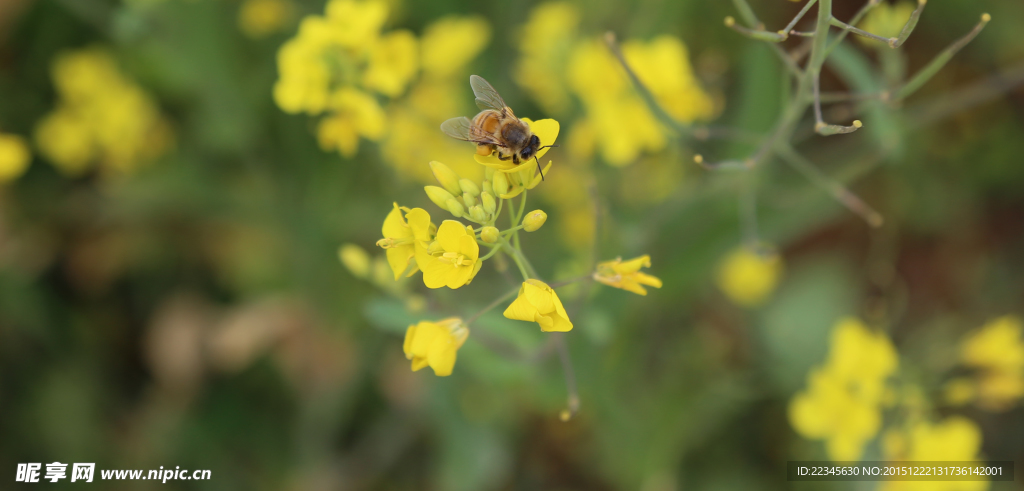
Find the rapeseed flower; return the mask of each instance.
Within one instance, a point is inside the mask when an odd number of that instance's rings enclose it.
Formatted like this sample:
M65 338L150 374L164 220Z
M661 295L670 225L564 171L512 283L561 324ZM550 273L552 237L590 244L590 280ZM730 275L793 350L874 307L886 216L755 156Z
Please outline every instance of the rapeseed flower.
M980 458L978 454L981 449L982 433L976 423L961 416L953 416L937 423L922 421L911 424L908 428L899 430L888 430L883 441L883 454L887 460L932 461L979 462ZM970 481L884 481L879 488L888 491L936 490L939 491L981 491L989 488L989 482L982 480Z
M550 148L543 148L537 152L536 159L516 164L509 160L501 160L494 154L483 156L474 153L474 159L481 164L503 174L502 181L508 184L507 188L503 186L500 191L495 187L495 191L500 198L509 199L517 196L525 190L532 189L539 185L546 177L548 172L552 165L552 161L548 162L541 171L538 171L537 164ZM537 136L540 141L541 146L553 145L557 138L560 128L558 121L551 119L540 120L535 122L527 118L522 118L529 126L533 134Z
M435 78L445 78L458 75L467 64L478 56L490 41L491 33L490 26L484 18L477 16L446 16L427 26L421 38L422 68L426 75Z
M25 139L21 136L9 134L0 134L0 183L12 181L22 175L28 167L31 159L31 153Z
M423 254L417 255L417 261L423 271L424 284L429 288L434 289L445 287L456 289L470 282L479 270L482 264L479 260L479 246L475 239L472 227L467 227L454 220L445 220L438 229L435 240Z
M566 78L569 87L582 100L586 115L582 123L596 136L588 142L598 147L604 160L613 165L621 166L631 163L644 152L656 152L664 149L667 141L664 130L631 84L620 65L601 40L594 39L577 44L568 61ZM685 123L714 116L715 108L710 96L701 88L691 70L686 49L681 41L671 36L661 36L649 42L627 41L622 45L623 54L636 74L663 108L676 120ZM589 149L583 147L582 152L589 153Z
M330 106L333 110L332 114L322 119L318 126L318 140L322 149L329 151L337 150L342 156L351 157L358 151L359 138L362 137L375 141L383 137L386 127L386 117L384 111L372 95L351 87L345 87L332 94Z
M991 321L965 338L960 347L960 360L963 365L976 370L976 376L969 383L966 379L958 381L961 385L970 383L969 387L973 388L973 394L961 396L962 400L975 399L981 407L992 410L1006 410L1024 396L1024 325L1019 317L1013 316L1004 316ZM960 387L961 392L967 392L966 387Z
M661 288L662 282L659 278L640 272L641 267L651 267L650 255L644 255L624 262L620 257L614 260L599 263L593 276L595 280L606 285L632 292L641 295L646 295L647 291L643 285Z
M538 323L542 331L549 332L563 332L570 331L573 326L562 304L554 290L544 282L534 279L528 279L522 285L516 299L504 312L505 317L511 319Z
M457 352L469 336L469 329L460 318L449 318L434 322L422 321L415 325L410 325L407 330L403 346L406 358L412 361L411 366L413 371L417 371L427 366L431 366L436 376L447 376L451 374L457 357Z
M295 7L291 0L245 0L240 7L238 17L238 23L243 33L252 38L260 38L283 29L292 21Z
M41 153L63 172L70 175L80 174L97 162L109 170L128 172L145 162L155 159L169 148L172 138L170 126L160 113L155 102L139 87L121 73L113 56L103 48L88 48L82 50L61 54L52 63L52 76L59 97L57 108L41 119L35 131L35 138Z
M732 302L744 307L754 307L763 303L774 290L782 273L783 267L782 259L777 253L770 251L754 251L747 248L740 248L730 253L719 266L716 275L716 281L719 287Z
M897 371L898 357L892 344L884 334L871 331L857 319L847 318L838 322L832 332L830 350L826 362L809 373L806 389L794 396L789 405L789 420L795 431L806 438L825 440L828 457L836 461L854 461L860 459L864 447L878 432L881 426L881 406L885 392L887 379Z
M385 219L382 229L383 238L376 244L386 250L387 259L396 280L408 269L411 261L417 259L410 275L417 271L417 266L422 269L428 243L433 240L436 227L431 223L429 213L420 208L411 209L400 207L395 203L392 210Z
M580 15L576 6L566 2L547 2L539 5L532 10L518 37L520 55L515 72L515 80L522 87L548 112L558 114L566 113L570 105L570 98L565 79L565 67L571 51L577 40Z
M416 38L412 33L406 30L400 30L391 32L381 37L371 50L368 65L363 75L363 86L392 98L401 95L410 81L415 75L419 67L419 55Z

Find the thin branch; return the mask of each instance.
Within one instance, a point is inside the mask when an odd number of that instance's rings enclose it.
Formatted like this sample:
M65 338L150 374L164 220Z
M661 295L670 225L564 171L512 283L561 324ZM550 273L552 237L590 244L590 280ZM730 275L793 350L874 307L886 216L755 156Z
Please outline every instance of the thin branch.
M805 5L794 18L781 32L790 33L795 26L804 16L809 10L818 0L809 0Z
M986 13L981 16L980 21L968 34L956 41L940 53L927 65L918 72L914 77L895 93L895 100L904 99L915 92L928 81L942 68L949 62L952 57L974 39L984 28L991 19L990 15Z
M886 38L866 31L845 23L833 17L830 20L831 25L860 36L889 44L891 47L897 38Z
M918 7L913 12L901 31L900 35L898 37L890 39L888 43L891 48L899 48L910 36L917 24L927 2L927 0L918 0Z
M563 421L569 421L579 410L580 402L578 394L575 376L564 333L552 333L556 338L556 344L562 366L566 384L567 392L567 408L560 413L560 419Z
M876 211L837 180L830 178L817 168L814 164L794 150L790 145L780 144L778 150L780 156L793 168L810 180L816 185L827 192L841 204L848 209L862 218L871 226L876 228L881 226L884 222L883 216Z
M856 25L866 16L868 12L880 3L880 0L868 0L866 4L856 13L849 23L851 25ZM826 59L834 50L846 37L849 33L849 31L842 31L828 46L825 52Z
M468 326L477 320L485 313L491 310L519 293L520 288L516 286L516 288L508 292L495 300L490 304L468 318L464 323Z

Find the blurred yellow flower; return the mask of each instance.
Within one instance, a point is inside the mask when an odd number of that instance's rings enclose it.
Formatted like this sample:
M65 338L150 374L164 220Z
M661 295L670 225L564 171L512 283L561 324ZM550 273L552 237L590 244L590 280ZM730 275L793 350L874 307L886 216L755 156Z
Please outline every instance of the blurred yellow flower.
M62 54L53 61L52 75L59 97L58 107L39 122L36 129L35 138L41 153L63 172L72 175L82 173L98 160L106 169L124 172L131 171L140 164L156 158L169 148L173 139L169 124L163 119L154 101L140 88L121 73L112 55L102 48L89 48Z
M563 332L570 331L573 326L559 298L552 288L542 281L534 279L529 279L522 284L517 298L504 312L505 317L511 319L538 323L542 331L549 332Z
M341 262L355 277L364 279L368 277L371 271L371 260L369 254L362 248L356 244L346 243L341 246L338 251L339 259Z
M979 405L990 410L1006 410L1024 396L1024 325L1019 317L1008 315L993 320L967 336L961 344L960 361L966 366L977 370L973 394Z
M283 29L291 22L294 14L294 5L291 0L245 0L240 7L238 17L238 22L243 33L252 38L259 38Z
M412 360L412 370L417 371L427 366L431 366L436 376L447 376L451 374L457 357L457 352L469 336L469 329L460 318L449 318L435 322L423 321L408 327L403 345L403 349L407 359Z
M621 66L600 39L580 42L573 50L566 69L568 85L580 98L587 113L582 122L596 136L589 143L597 146L604 160L613 165L621 166L631 163L644 152L655 152L664 149L667 140L664 129L632 86ZM679 39L669 36L662 36L649 42L629 41L622 44L623 54L633 69L665 110L677 120L684 123L713 117L715 108L710 96L700 87L691 71L686 48ZM589 148L577 147L582 152L589 153Z
M479 270L482 264L479 259L479 246L476 241L471 227L463 226L460 222L452 220L445 220L438 229L435 241L426 252L430 257L424 257L422 267L424 283L428 288L435 289L446 286L452 289L456 289L470 282Z
M959 416L952 416L939 423L919 422L902 431L889 430L884 440L883 453L887 460L928 461L953 461L966 463L980 461L978 453L981 449L982 433L974 422ZM970 481L882 481L880 489L887 491L935 490L940 491L981 491L989 488L989 482L984 480Z
M805 438L825 440L828 457L836 461L854 461L860 459L864 445L877 434L881 425L881 406L885 393L885 380L895 373L898 367L898 355L886 335L871 331L857 319L848 318L840 320L833 329L829 355L824 365L811 370L808 376L807 388L793 397L789 405L789 420L795 431Z
M858 27L873 34L888 38L898 37L904 26L915 9L915 3L907 1L898 1L897 3L881 2L870 11ZM860 42L867 46L888 47L884 42L860 36L854 36Z
M447 16L436 21L426 27L422 37L422 66L425 73L433 77L448 77L456 74L482 51L490 41L491 31L489 24L482 16Z
M386 117L383 110L372 95L350 87L345 87L333 93L329 104L333 112L321 120L318 126L318 140L321 148L327 151L337 150L343 157L353 157L358 150L360 136L376 142L383 137L386 127Z
M577 31L580 14L574 5L564 2L547 2L539 5L531 10L527 21L518 37L520 54L514 74L516 82L526 90L548 112L560 114L568 110L570 101L565 79L565 66L573 45L577 40Z
M650 255L644 255L624 262L620 257L614 260L599 263L593 276L595 280L609 286L626 290L641 295L646 295L647 291L643 285L661 288L662 282L659 278L640 272L641 267L651 267Z
M415 257L416 261L410 275L423 266L420 262L426 252L427 243L432 240L435 229L431 222L428 212L420 208L409 209L404 207L400 207L394 202L392 210L385 219L382 229L383 238L376 244L386 250L387 259L396 280L407 270L411 262Z
M0 183L8 182L12 181L22 175L28 167L31 159L31 153L27 144L24 138L20 136L11 134L0 134Z
M716 281L719 287L732 302L744 307L753 307L762 304L776 287L783 270L782 258L776 252L764 250L753 251L745 247L734 250L719 265L716 276Z
M416 38L411 32L404 30L390 32L383 36L373 47L370 53L369 63L363 76L363 85L389 97L396 97L405 91L407 85L415 75L419 67L419 63Z

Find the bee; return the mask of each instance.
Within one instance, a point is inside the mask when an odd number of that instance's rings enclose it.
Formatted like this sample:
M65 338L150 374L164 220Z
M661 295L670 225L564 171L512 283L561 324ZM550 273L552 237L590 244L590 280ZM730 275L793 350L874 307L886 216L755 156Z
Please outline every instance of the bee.
M476 97L475 102L481 110L472 120L466 117L451 118L442 123L440 128L445 134L456 139L476 143L478 155L487 156L496 152L499 160L510 160L517 165L532 158L536 161L538 170L544 180L543 172L536 155L539 150L557 145L542 146L538 137L533 134L528 124L516 117L497 92L486 80L476 75L470 75L470 83Z

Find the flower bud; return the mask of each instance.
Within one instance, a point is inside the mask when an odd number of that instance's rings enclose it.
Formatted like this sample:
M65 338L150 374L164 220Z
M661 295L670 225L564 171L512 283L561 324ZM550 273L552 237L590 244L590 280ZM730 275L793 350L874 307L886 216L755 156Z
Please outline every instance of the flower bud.
M484 211L481 205L470 206L469 212L470 218L478 222L485 222L487 219L487 215Z
M532 232L538 230L545 222L547 218L547 214L542 210L537 210L529 212L523 220L523 224L525 232Z
M485 167L485 180L491 180L495 172L494 168L490 167Z
M431 161L429 165L435 178L447 191L456 196L462 194L462 191L459 185L459 176L446 165L437 161Z
M462 178L459 182L460 187L463 193L469 194L475 197L480 195L481 190L479 188L474 182L468 179Z
M493 195L493 189L491 185L491 181L489 180L484 180L480 189L481 193L489 193Z
M444 210L448 210L446 203L447 201L456 198L450 193L441 187L435 186L425 186L424 189L430 200L436 205Z
M434 240L427 247L427 253L431 255L436 255L444 252L443 249L438 241Z
M477 204L477 202L476 198L472 195L468 193L463 193L462 197L466 207L471 207Z
M481 240L487 243L496 243L498 239L499 235L499 230L495 227L491 226L487 226L482 228L480 235Z
M371 261L369 254L358 245L347 243L340 247L338 252L340 261L355 277L366 279L370 273Z
M496 201L494 197L491 193L487 192L483 192L480 197L484 211L489 215L493 215L496 210Z
M508 193L509 185L506 174L502 172L495 172L495 173L491 181L491 185L496 196L500 196Z
M447 200L445 204L445 208L456 218L461 218L465 213L465 209L461 203L457 200L453 198Z

